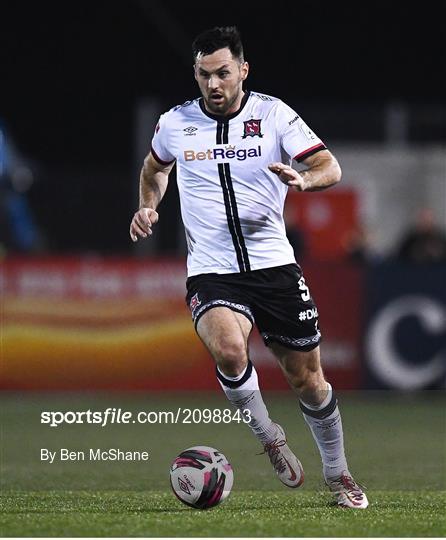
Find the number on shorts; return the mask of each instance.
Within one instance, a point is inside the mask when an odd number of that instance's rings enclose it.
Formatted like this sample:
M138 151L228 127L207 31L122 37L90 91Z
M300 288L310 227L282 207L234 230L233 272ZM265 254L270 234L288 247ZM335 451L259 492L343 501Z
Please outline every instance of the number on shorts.
M304 292L301 293L301 297L303 301L307 301L310 300L310 295L308 286L305 284L305 280L304 277L301 277L298 283L299 285L299 289Z

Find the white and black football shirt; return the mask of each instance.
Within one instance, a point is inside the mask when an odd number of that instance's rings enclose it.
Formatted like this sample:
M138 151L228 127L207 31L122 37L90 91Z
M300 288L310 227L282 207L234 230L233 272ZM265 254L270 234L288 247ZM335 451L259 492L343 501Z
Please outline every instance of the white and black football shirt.
M300 161L326 147L294 111L279 99L253 92L245 92L240 110L226 117L211 114L205 108L202 98L177 106L161 116L152 141L152 155L160 164L177 163L177 177L182 215L188 247L188 276L206 273L236 273L288 264L295 261L293 251L286 236L283 218L283 207L288 188L267 166L273 162L291 163L292 159Z

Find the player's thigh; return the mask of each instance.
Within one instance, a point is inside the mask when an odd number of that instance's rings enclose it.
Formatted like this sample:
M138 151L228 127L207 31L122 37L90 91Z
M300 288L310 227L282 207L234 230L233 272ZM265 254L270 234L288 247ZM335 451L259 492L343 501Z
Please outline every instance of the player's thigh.
M227 307L215 307L205 312L198 321L196 328L199 336L217 362L221 362L229 364L233 363L243 365L247 363L248 355L247 351L248 345L248 339L252 328L252 324L246 316Z
M317 347L321 338L321 334L319 330L318 312L303 275L300 267L296 264L290 264L263 270L263 281L268 282L267 290L263 283L254 291L255 295L252 302L253 310L253 315L265 344L270 347L275 343L289 349L305 352L310 351Z

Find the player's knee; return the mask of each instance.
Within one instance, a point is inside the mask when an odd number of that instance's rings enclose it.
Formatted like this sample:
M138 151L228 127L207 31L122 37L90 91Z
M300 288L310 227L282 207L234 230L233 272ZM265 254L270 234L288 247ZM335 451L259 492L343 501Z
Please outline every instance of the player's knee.
M243 341L231 340L233 341L228 341L222 340L217 346L215 352L215 358L221 371L228 376L236 376L240 374L246 366L248 361L246 347Z
M303 385L300 389L298 393L299 397L304 403L315 406L319 406L326 398L328 394L328 386L325 380L323 379L312 380L309 384Z
M307 403L317 405L325 399L327 392L327 384L323 375L322 370L314 370L306 368L301 371L300 374L290 381L300 398Z
M310 377L308 375L308 370L287 370L287 377L291 385L296 391L301 392L309 386Z
M302 383L300 386L301 391L306 394L316 397L322 393L326 392L327 386L323 376L319 376L314 374L310 374Z

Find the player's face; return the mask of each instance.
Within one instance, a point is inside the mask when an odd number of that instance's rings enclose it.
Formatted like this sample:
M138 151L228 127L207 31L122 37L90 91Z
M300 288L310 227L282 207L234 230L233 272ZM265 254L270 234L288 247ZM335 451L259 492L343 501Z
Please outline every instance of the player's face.
M209 55L198 55L195 66L195 76L204 99L206 109L210 112L215 114L226 115L230 114L238 110L243 96L242 85L248 74L249 67L246 61L242 63L233 57L229 48L220 49Z

